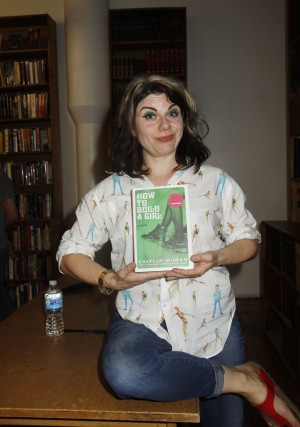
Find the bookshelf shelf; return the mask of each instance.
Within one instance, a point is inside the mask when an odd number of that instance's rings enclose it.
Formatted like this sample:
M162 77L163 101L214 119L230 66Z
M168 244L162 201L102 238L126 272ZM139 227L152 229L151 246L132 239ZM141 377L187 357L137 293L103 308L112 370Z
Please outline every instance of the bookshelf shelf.
M39 83L21 84L16 84L12 85L0 86L0 92L9 92L7 93L19 91L24 91L24 85L28 91L33 91L37 89L49 89L49 83L45 82L43 83Z
M261 279L263 295L263 318L264 330L267 337L271 342L297 384L300 388L300 223L289 221L266 221L261 224L262 237L261 260Z
M110 26L110 64L111 86L111 98L112 112L117 108L126 86L133 77L143 73L168 75L180 78L185 84L187 80L186 53L187 42L186 37L186 8L169 8L122 9L110 10L109 14Z
M171 39L164 39L156 40L158 39L150 40L151 39L144 40L138 39L140 40L116 41L112 41L111 44L112 47L123 47L121 48L128 47L129 49L132 47L138 47L140 46L148 48L149 47L156 46L160 47L166 45L167 45L167 47L177 46L177 44L181 45L184 47L186 43L186 41L184 37L183 37L179 39L169 38ZM128 11L128 9L125 10Z
M25 303L46 286L49 280L58 276L57 265L55 255L61 235L62 211L60 145L56 40L56 24L48 14L0 18L0 163L13 182L19 214L19 220L11 231L10 238L12 249L5 283L13 304L17 307Z

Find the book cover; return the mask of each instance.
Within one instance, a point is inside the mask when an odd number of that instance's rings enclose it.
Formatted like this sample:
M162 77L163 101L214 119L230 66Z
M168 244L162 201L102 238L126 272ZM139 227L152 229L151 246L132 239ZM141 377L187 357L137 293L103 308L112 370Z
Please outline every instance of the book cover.
M14 32L10 32L8 38L8 49L10 50L14 50L21 49L22 47L22 33L19 31L12 31Z
M190 256L192 255L190 229L190 223L188 197L188 189L186 185L179 185L175 186L166 186L137 189L133 190L132 195L133 217L134 255L137 272L150 271L166 271L176 267L186 269L192 268L193 264L190 260Z
M31 49L32 49L40 47L40 29L34 28L30 28L28 31L28 42L27 40L28 48Z

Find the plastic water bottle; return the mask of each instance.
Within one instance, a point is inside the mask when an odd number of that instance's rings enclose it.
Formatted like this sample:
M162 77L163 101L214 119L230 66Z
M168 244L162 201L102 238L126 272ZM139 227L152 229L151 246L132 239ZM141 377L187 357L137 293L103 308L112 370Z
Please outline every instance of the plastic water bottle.
M45 301L46 321L45 326L47 336L58 336L62 335L64 331L63 310L63 295L62 291L58 288L56 280L49 280L49 286L45 293Z

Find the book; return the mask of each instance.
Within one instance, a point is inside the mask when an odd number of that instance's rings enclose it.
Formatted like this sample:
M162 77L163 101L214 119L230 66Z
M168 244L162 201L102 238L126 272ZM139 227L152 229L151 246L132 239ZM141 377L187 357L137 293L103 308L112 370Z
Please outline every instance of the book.
M19 31L12 31L14 32L10 32L8 38L8 49L10 50L14 50L21 49L22 45L22 33Z
M30 28L28 31L28 42L27 40L28 48L31 49L32 49L40 47L40 29L34 28Z
M136 265L136 272L155 271L166 271L175 268L189 269L193 267L193 263L189 260L192 254L189 210L188 187L185 185L178 185L174 186L165 186L137 189L132 190L133 224L134 254L134 258Z

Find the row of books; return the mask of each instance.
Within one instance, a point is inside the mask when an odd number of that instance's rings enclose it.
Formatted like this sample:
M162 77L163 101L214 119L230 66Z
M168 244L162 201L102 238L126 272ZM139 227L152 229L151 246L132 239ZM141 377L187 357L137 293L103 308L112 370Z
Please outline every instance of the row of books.
M14 185L27 185L52 184L52 162L45 160L43 161L28 161L22 162L8 161L2 164L3 168Z
M16 226L11 230L10 235L10 242L12 246L13 251L28 251L26 252L35 251L45 251L50 250L50 229L49 225L22 224Z
M41 37L41 28L29 28L22 31L11 31L7 33L0 33L0 50L10 50L31 49L41 48L45 44L46 40Z
M20 219L24 220L25 219L30 219L43 218L47 219L52 217L53 212L52 201L52 195L49 193L34 193L32 194L16 194L16 202L19 214Z
M51 265L50 254L43 252L39 253L35 253L25 254L26 253L15 254L9 257L8 268L8 273L6 276L8 280L16 280L24 278L29 278L38 279L42 278L51 277Z
M47 82L48 80L46 59L34 59L32 60L6 60L0 61L0 87L3 86L25 85L32 84L42 84Z
M18 308L30 301L34 297L44 289L46 288L47 282L45 281L29 281L22 283L15 283L9 287L8 292L13 307Z
M169 19L169 17L164 17L160 16L152 17L151 16L147 18L143 17L129 18L130 19L119 18L114 18L111 24L111 38L112 42L135 41L141 41L158 40L162 41L169 40L181 40L184 36L184 29L183 22L181 17Z
M49 115L49 91L35 91L37 92L15 93L0 93L0 119L24 119L43 118Z
M52 145L51 142L51 127L33 127L31 128L10 128L0 129L0 154L34 152L46 151L51 150Z
M150 50L146 50L144 59L133 54L123 55L117 55L113 57L112 64L112 73L113 77L131 77L142 72L147 72L153 74L185 74L186 64L186 57L185 49L152 49Z
M114 19L111 25L111 38L112 42L121 41L127 41L154 40L158 39L159 22L157 18L148 17L150 18L134 18L123 20L125 19Z
M112 77L131 77L145 72L146 68L146 59L144 58L137 57L130 55L116 55L112 60Z
M146 71L151 73L164 74L185 74L185 67L186 69L185 60L185 49L161 49L157 50L146 50Z

